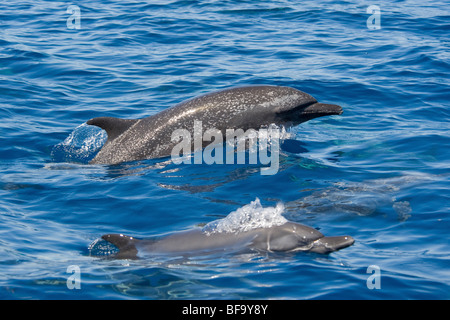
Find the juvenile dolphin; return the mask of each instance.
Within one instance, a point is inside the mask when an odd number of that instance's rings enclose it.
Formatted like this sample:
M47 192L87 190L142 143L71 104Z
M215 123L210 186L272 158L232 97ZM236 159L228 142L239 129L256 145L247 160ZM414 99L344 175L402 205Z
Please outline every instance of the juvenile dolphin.
M193 135L194 121L202 121L203 130L218 129L224 135L226 129L241 129L245 131L251 128L257 130L262 126L271 124L296 125L314 118L329 115L338 115L342 113L342 108L338 105L318 103L316 99L308 94L293 88L277 86L248 86L223 90L191 99L164 110L155 115L140 119L122 119L110 117L100 117L89 120L86 124L98 126L107 132L108 139L102 148L90 163L95 164L115 164L129 161L164 157L169 156L176 143L171 140L172 133L177 129L186 129Z
M241 232L222 232L208 233L200 228L180 232L155 240L141 240L121 234L106 234L101 237L117 247L119 251L114 257L120 259L133 259L160 254L189 255L201 254L231 250L240 250L251 249L264 252L285 252L306 251L326 254L349 246L354 243L354 239L349 236L326 237L316 229L293 222L287 222L283 224L267 228L257 228Z

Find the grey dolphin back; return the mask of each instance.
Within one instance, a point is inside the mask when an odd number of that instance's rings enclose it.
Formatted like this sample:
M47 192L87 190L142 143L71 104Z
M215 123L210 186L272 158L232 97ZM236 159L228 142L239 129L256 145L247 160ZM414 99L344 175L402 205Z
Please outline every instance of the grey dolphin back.
M350 246L355 242L351 236L341 236L327 237L314 228L292 222L288 222L282 225L265 228L258 228L246 231L234 233L214 233L209 235L198 228L169 235L158 239L138 240L132 237L120 234L108 234L101 237L116 246L120 251L113 257L121 259L136 259L143 256L158 254L173 254L177 255L206 253L211 252L238 251L248 249L265 252L275 252L306 251L325 254Z
M295 125L317 117L341 114L343 109L336 105L319 104L316 99L308 94L293 88L277 86L249 86L228 89L203 95L180 103L151 116L137 120L132 120L103 117L91 119L86 123L101 127L107 131L108 140L90 164L113 164L130 161L165 157L170 156L173 148L178 142L172 140L172 134L178 129L184 129L193 134L195 121L201 121L203 131L210 129L218 129L224 134L226 129L241 129L245 131L251 128L258 130L262 125L279 124Z

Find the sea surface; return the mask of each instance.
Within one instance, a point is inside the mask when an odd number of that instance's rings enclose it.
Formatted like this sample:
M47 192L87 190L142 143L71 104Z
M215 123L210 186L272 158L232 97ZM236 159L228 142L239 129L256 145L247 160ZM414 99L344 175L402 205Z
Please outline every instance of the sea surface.
M273 1L214 0L185 1L17 1L0 1L0 299L450 299L450 10L447 1ZM319 118L289 129L291 144L280 153L280 167L275 175L262 175L258 165L172 164L169 158L130 162L117 165L93 165L87 164L104 141L105 133L84 123L93 117L106 116L134 119L150 116L182 101L225 88L262 84L289 86L307 92L322 102L342 105L343 115ZM352 246L327 255L312 253L228 253L188 257L121 260L98 255L98 238L110 232L146 238L204 226L245 208L281 213L286 219L316 228L326 235L350 235L356 240Z

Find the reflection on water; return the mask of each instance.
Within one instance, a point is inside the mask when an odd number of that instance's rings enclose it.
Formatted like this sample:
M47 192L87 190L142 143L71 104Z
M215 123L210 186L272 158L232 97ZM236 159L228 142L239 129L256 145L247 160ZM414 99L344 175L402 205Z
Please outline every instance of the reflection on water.
M315 191L311 194L298 200L291 201L285 204L287 212L298 214L334 213L338 212L363 216L372 214L381 207L387 206L391 206L396 213L399 221L406 221L411 215L412 209L408 201L398 201L395 196L402 188L428 180L436 179L432 175L416 174L384 179L369 180L361 182L337 182L331 187Z

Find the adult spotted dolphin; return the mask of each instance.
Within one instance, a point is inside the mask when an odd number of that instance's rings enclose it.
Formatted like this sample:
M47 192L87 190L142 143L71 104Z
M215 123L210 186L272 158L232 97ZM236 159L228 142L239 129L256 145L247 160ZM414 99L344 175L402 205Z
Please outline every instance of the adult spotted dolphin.
M175 105L156 114L142 119L122 119L110 117L100 117L89 120L86 124L98 126L107 132L108 139L102 148L90 163L95 164L115 164L129 161L164 157L170 156L173 148L176 144L171 138L173 132L178 129L188 130L192 135L194 128L194 121L201 121L204 130L213 129L220 130L224 135L226 129L241 129L245 131L251 128L257 130L262 126L271 124L296 125L314 118L329 115L338 115L342 113L342 108L338 105L318 103L311 95L290 87L272 86L248 86L228 89L204 95Z
M154 240L141 240L121 234L106 234L101 237L117 247L120 251L114 257L120 259L136 259L160 254L189 255L204 254L234 250L238 251L248 249L264 252L287 252L306 251L326 254L350 246L355 242L351 236L341 236L327 237L314 228L291 222L287 222L283 224L265 228L255 228L247 231L235 232L219 232L209 233L200 228L180 232Z

